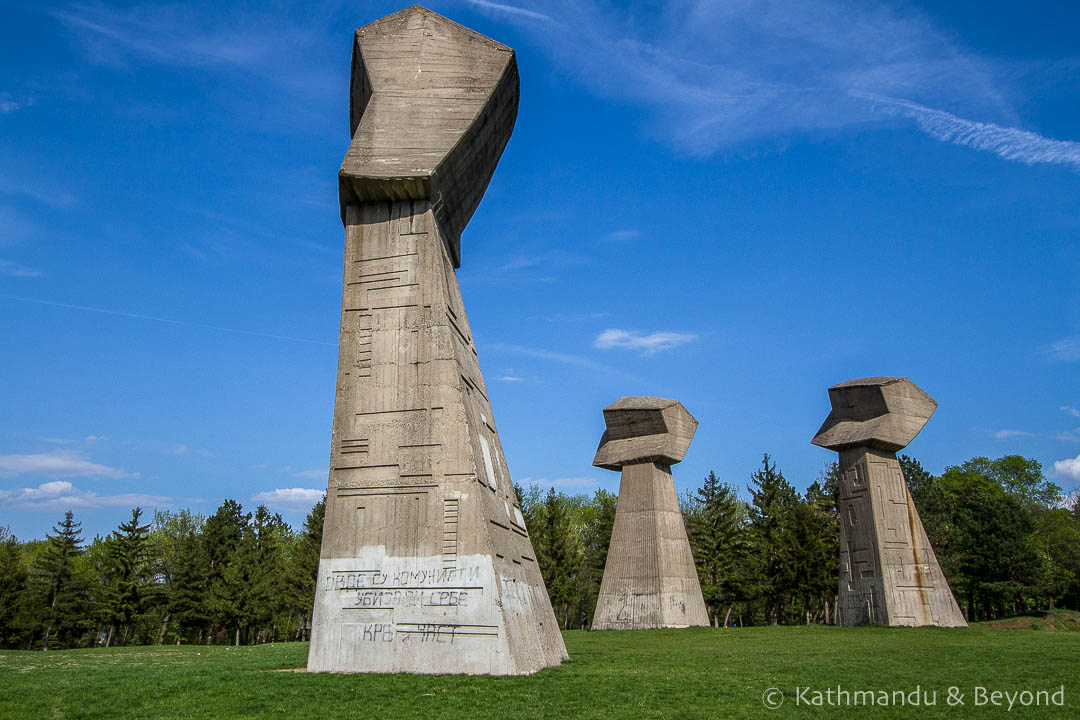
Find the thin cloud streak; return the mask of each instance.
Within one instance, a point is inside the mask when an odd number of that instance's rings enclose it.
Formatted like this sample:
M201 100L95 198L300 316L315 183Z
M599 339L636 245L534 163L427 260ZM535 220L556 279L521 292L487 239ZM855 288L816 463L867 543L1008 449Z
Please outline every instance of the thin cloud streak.
M673 0L657 8L618 9L598 1L542 0L532 4L559 25L559 32L522 22L548 54L597 94L651 106L657 117L650 121L665 141L692 154L706 155L756 140L778 140L800 133L827 131L880 123L897 114L912 118L920 130L937 139L1027 164L1048 163L1080 169L1080 143L1049 138L1011 126L1020 122L1005 89L1009 70L963 49L926 14L913 7L879 2L852 4L831 0L736 2ZM1005 123L970 121L973 116L995 118Z
M1034 437L1033 433L1026 431L1018 430L1002 429L991 433L994 438L999 440L1003 440L1015 437Z
M1061 340L1043 347L1042 352L1052 360L1060 362L1073 362L1080 361L1080 336L1073 336Z
M0 299L91 312L180 326L187 326L285 341L320 345L324 346L337 347L337 343L333 343L304 338L300 338L256 331L218 326L208 324L191 322L88 306L78 305L27 297L0 294Z
M913 119L922 130L935 139L979 150L991 152L1004 159L1020 162L1028 165L1041 164L1066 165L1080 173L1080 142L1066 141L1050 139L1028 131L960 118L952 114L904 100L877 95L863 94L866 99L884 106L889 111Z
M477 7L532 19L544 21L550 23L554 21L551 17L542 13L515 6L483 0L465 0L470 4Z
M41 271L9 261L4 259L0 259L0 276L26 278L32 278L41 277L43 273Z
M486 346L493 350L526 356L590 370L608 376L613 376L636 383L644 383L642 379L611 366L581 356L512 344L497 343Z

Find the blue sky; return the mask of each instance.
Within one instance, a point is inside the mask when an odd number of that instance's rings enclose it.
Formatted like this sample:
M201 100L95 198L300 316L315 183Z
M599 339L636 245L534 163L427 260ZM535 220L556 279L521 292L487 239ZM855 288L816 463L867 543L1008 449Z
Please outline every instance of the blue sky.
M462 237L461 284L510 469L516 481L579 492L618 487L618 474L591 468L605 405L627 394L679 398L701 424L675 480L681 490L694 488L709 470L741 486L769 451L795 486L805 488L836 455L809 444L829 408L827 386L867 375L905 375L939 400L940 408L908 450L934 473L975 455L1035 457L1066 490L1080 483L1080 60L1075 39L1080 7L1072 3L687 2L430 2L430 8L515 48L522 79L517 127L482 204ZM41 537L70 507L90 535L113 528L135 505L211 512L228 496L251 508L264 501L296 524L325 487L336 360L343 236L337 208L336 172L348 144L348 78L352 29L401 8L397 3L225 2L202 4L4 2L0 39L0 521L22 538Z

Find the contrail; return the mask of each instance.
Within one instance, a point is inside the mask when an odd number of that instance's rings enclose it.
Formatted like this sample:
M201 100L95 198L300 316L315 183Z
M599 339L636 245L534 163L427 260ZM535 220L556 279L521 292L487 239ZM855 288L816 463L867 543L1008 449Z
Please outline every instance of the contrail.
M965 119L943 111L923 106L909 101L868 93L851 93L856 96L884 105L890 113L902 115L913 119L923 131L940 141L949 142L979 150L990 151L1005 159L1017 161L1030 165L1038 163L1063 165L1070 166L1080 173L1080 142L1050 139L1033 132Z
M205 329L260 337L284 341L306 343L327 346L337 346L333 343L305 338L300 338L256 331L218 326L207 324L172 319L114 310L59 302L41 299L0 294L0 299L64 308L156 322L174 325L196 327Z

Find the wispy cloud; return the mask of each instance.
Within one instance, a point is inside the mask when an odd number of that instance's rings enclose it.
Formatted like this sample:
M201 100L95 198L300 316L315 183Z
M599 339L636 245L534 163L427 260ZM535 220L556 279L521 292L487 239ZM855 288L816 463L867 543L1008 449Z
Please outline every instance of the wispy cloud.
M336 343L235 328L231 328L195 322L178 320L141 314L95 307L65 303L35 298L0 294L0 299L15 301L110 315L114 316L174 325L194 327L224 332L247 335L291 342L296 342L337 347Z
M326 492L322 489L296 488L279 488L271 491L259 492L251 498L255 502L264 504L269 507L290 510L308 510L320 500Z
M1034 437L1033 433L1027 431L1006 429L1001 429L1003 430L992 431L991 434L995 439L1002 440L1017 437Z
M593 346L599 349L620 349L641 350L646 356L677 347L693 341L698 338L697 334L667 331L658 331L647 334L621 329L607 329L600 333L593 342Z
M960 48L950 33L913 5L877 1L850 3L839 0L766 0L723 2L704 0L674 0L651 7L638 5L628 10L597 1L537 0L528 6L553 20L559 31L522 19L521 24L561 66L598 94L644 105L655 111L649 125L666 141L690 153L708 154L752 140L773 139L779 143L792 134L835 130L883 122L898 114L913 118L918 128L936 139L994 153L1000 157L1029 164L1050 163L1080 168L1075 141L1051 139L1021 128L1010 94L1018 91L1008 67Z
M926 107L909 101L864 93L860 95L884 107L889 111L912 118L923 131L939 141L952 143L974 149L992 152L1005 159L1021 162L1028 165L1041 164L1066 165L1080 172L1080 142L1066 141L1050 139L1029 131L961 118L947 112Z
M1054 474L1059 477L1068 478L1075 481L1080 481L1080 454L1077 457L1056 461L1053 466Z
M510 375L505 375L498 378L498 380L502 382L519 383L523 381L522 377L518 377Z
M79 453L65 450L58 450L45 453L0 455L0 477L12 477L26 475L34 475L54 477L101 477L117 479L140 477L137 473L131 473L124 470L92 462Z
M544 21L549 23L553 21L551 17L542 13L516 6L484 0L465 0L470 4L477 7L498 12L505 13L528 19Z
M305 94L331 92L339 80L336 69L327 62L327 50L338 46L328 41L326 28L332 25L331 16L339 10L336 3L305 3L301 5L262 3L229 7L147 3L128 8L96 2L74 3L50 11L51 15L67 29L83 48L91 62L101 65L119 67L148 62L183 68L239 70Z
M170 505L173 498L137 493L129 493L113 495L100 495L91 491L80 490L68 481L51 481L32 487L9 490L0 490L0 504L19 510L44 511L86 509L94 509L110 507L157 507Z
M1080 361L1080 336L1071 336L1042 347L1042 352L1052 360L1062 362L1073 362Z
M29 278L42 277L42 272L33 268L21 265L5 259L0 259L0 276Z
M641 237L641 231L634 229L622 229L607 233L600 239L605 242L622 244L631 242Z
M619 369L606 364L597 362L582 356L513 344L495 343L487 346L493 350L531 357L589 370L608 377L616 377L639 384L644 383L642 379Z
M121 53L131 53L150 58L165 64L200 66L221 64L247 66L255 64L274 50L267 37L253 33L249 27L225 27L223 22L181 5L145 6L122 9L96 3L76 3L61 9L52 9L51 14L84 42L93 59L100 62L119 63Z
M22 99L16 99L8 92L0 92L0 115L12 113L26 108L31 106L35 103L32 98Z
M45 188L21 178L18 182L6 177L0 176L0 194L24 197L47 206L63 209L75 205L75 196L63 189L56 186Z
M1055 435L1055 439L1067 442L1080 442L1080 427L1070 430L1061 432Z
M1059 410L1075 417L1080 417L1080 409L1070 406L1064 405L1059 407Z

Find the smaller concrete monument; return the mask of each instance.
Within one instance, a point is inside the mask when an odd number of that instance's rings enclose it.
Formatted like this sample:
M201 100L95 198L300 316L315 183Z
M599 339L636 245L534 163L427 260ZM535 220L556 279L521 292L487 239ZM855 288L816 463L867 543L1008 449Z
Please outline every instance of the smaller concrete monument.
M650 397L626 397L603 409L607 426L592 465L622 472L614 525L601 586L591 629L630 629L671 628L708 625L708 617L669 466L682 461L698 425L692 415L676 400Z
M841 477L838 501L841 522L838 609L838 625L935 626L954 627L967 625L941 570L910 495L895 453L906 446L921 430L937 407L937 402L906 377L875 377L848 381L828 388L832 410L812 441L816 445L838 451Z

